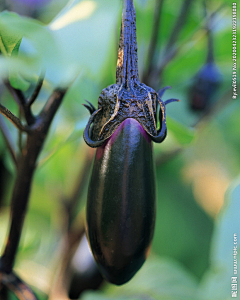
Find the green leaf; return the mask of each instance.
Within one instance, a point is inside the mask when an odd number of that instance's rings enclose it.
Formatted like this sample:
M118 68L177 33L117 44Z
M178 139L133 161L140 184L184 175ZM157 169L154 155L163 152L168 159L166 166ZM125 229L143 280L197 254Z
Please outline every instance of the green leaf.
M16 55L15 56L18 54L20 46L22 39L23 38L19 39L19 40L15 45L12 51L12 55Z
M29 90L27 89L30 87L31 83L25 80L21 75L22 74L16 73L11 73L9 76L9 80L12 86L13 87L17 89L19 89L23 91Z
M49 65L50 67L61 63L58 45L55 43L53 35L42 23L33 19L22 17L14 13L5 11L0 14L0 28L3 29L13 35L17 35L23 37L22 44L24 50L20 52L18 56L14 56L7 59L1 58L0 63L0 76L6 76L6 74L11 73L15 74L21 71L21 76L31 78L38 72L40 68L45 68ZM13 52L16 53L18 45L15 45L15 49L13 46Z
M25 91L30 87L31 83L24 79L23 75L22 77L20 70L19 72L10 72L9 77L10 82L13 87L20 90ZM11 55L16 56L18 55L19 49L22 39L20 39L16 44L13 49Z
M16 57L12 56L11 58L7 57L4 57L0 56L0 78L7 78L9 75L9 79L13 87L20 89L24 91L30 86L30 82L34 82L35 77L36 78L39 71L40 66L39 64L39 60L36 59L32 57L24 57L26 56Z
M177 121L170 117L167 117L167 126L170 134L172 134L177 141L178 142L183 146L187 146L188 145L194 140L195 136L195 131L192 129L191 129Z
M231 277L238 275L234 273L234 259L240 260L240 243L236 239L236 244L234 244L234 235L239 241L240 233L240 220L239 216L240 208L240 184L238 179L237 186L235 183L229 190L226 195L225 203L219 216L216 222L212 241L211 252L211 266L204 276L199 289L199 293L202 300L223 300L232 299L231 294ZM234 255L238 251L237 257ZM233 250L235 246L237 249Z
M0 37L0 49L3 54L10 57L13 56L17 57L22 39L22 35L20 34L16 34L15 32L11 32L8 27L4 25L4 22L1 22L2 21L2 17L7 13L5 12L0 14L0 32L1 32ZM20 69L19 71L16 67L16 70L9 70L9 79L12 86L17 89L23 90L23 91L27 90L30 86L30 82L26 81L21 74Z
M19 49L22 39L22 35L13 33L14 32L9 31L7 27L2 24L1 26L1 21L0 22L0 51L6 56L14 56L16 57L18 55ZM9 74L9 79L11 84L14 88L19 89L24 91L28 89L30 87L30 83L25 80L19 71L15 70L17 71L10 71ZM0 16L0 21L1 17L2 13Z
M21 43L22 37L21 35L12 33L9 32L6 27L2 26L0 21L0 51L5 55L12 56L10 55L15 55L17 54Z

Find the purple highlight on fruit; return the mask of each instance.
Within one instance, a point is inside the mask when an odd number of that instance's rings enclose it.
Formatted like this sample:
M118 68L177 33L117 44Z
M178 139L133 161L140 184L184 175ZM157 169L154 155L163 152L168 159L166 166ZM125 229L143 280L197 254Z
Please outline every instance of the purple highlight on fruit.
M133 140L137 132L140 132L143 137L145 138L148 143L151 143L151 139L149 135L146 132L138 121L132 118L126 118L128 119L124 120L112 135L103 145L97 148L96 157L96 159L100 159L102 157L105 147L111 147L116 140L122 130L125 128L130 129L128 130L132 132Z

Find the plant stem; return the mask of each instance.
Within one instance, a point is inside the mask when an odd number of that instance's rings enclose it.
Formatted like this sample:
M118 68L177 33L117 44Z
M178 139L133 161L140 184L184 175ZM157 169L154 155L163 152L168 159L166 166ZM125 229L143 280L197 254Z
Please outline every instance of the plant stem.
M0 261L0 270L6 273L10 273L13 267L16 255L24 221L28 203L31 185L36 166L36 162L43 145L52 120L60 105L65 94L66 90L57 89L52 94L42 112L36 120L32 127L32 134L28 134L26 144L19 159L16 178L11 201L11 222L10 231L6 247Z
M180 27L178 28L177 33L174 33L174 39L173 37L169 39L168 46L166 46L165 50L165 54L159 65L156 69L152 71L153 75L152 76L153 78L157 78L157 86L159 81L158 78L161 78L165 68L173 59L184 47L184 46L190 39L190 37L187 37L187 39L183 40L180 45L176 46L171 42L173 41L177 42L176 41L180 32L180 30L186 22L184 20L180 21L180 16L184 17L185 18L187 17L187 13L189 11L189 7L191 3L191 1L190 1L187 6L187 12L183 12L183 7L185 7L186 9L186 3L184 3L182 9L181 8L182 13L180 13L179 17L175 24L174 28L179 24L181 23ZM213 17L223 8L225 7L225 4L219 6L216 10L203 20L201 26L192 32L191 34L192 38L196 32L205 25L203 25L203 24L212 22ZM207 59L211 61L212 60L213 50L214 50L211 44L213 42L211 36L209 36L209 55ZM210 30L212 30L212 26L211 24Z
M135 8L132 0L124 0L123 5L123 10L121 28L119 43L118 58L116 76L116 83L121 84L128 89L132 82L139 82L138 69L137 44L136 33L136 17Z
M21 90L20 90L13 88L8 80L4 80L4 83L7 88L14 98L17 103L22 106L24 106L26 102L24 95Z
M37 300L37 298L36 296L28 286L18 277L13 273L12 272L8 274L1 274L1 280L5 287L6 287L10 290L17 296L19 300ZM6 298L3 299L6 300Z
M56 89L55 89L49 98L38 117L40 120L44 120L45 121L41 123L45 124L43 125L48 128L50 125L55 114L58 109L67 90L68 89L64 89L58 88Z
M1 269L8 273L12 271L13 266L20 238L27 207L31 185L35 168L37 158L41 150L44 140L44 135L35 131L33 135L28 135L26 147L24 148L21 156L19 159L19 161L16 178L11 201L11 226L7 244L3 255L1 259Z
M182 5L179 15L172 30L171 34L166 47L165 49L165 53L166 53L173 47L176 42L181 31L186 22L187 17L190 9L190 6L193 1L194 0L185 0Z
M23 143L23 139L22 137L23 133L20 131L18 131L18 148L21 154L22 152L23 145L22 141ZM19 110L19 118L21 122L22 119L22 112L20 108Z
M12 122L15 127L21 131L30 133L30 128L27 128L29 127L23 125L19 119L20 118L18 118L9 110L4 106L1 103L0 106L0 113L3 115Z
M159 28L162 10L164 0L156 0L154 18L152 34L150 42L148 54L147 67L145 73L143 77L143 83L144 81L146 85L150 84L148 79L154 67L154 57L156 53L156 47L158 43Z
M207 63L213 63L214 61L214 50L213 33L213 13L212 16L208 19L207 26L206 30L207 30L208 47L207 59Z
M35 121L35 118L32 113L30 106L28 106L24 95L21 90L16 89L11 86L10 82L9 82L5 80L4 83L7 88L12 95L15 100L20 106L23 111L26 121L28 125L32 125Z
M15 165L17 166L17 161L16 154L14 149L14 145L11 134L3 119L3 118L0 114L0 129L2 133L3 137L5 141L10 154Z
M193 1L194 0L185 0L182 5L180 12L173 27L172 31L166 46L164 50L162 59L160 60L160 64L156 64L155 68L154 65L151 70L151 74L149 74L149 80L151 80L151 85L155 87L156 86L157 87L162 84L161 83L162 79L162 74L164 70L167 65L176 55L179 51L180 47L176 45L177 40L182 29L186 22L187 17L190 9L190 6Z

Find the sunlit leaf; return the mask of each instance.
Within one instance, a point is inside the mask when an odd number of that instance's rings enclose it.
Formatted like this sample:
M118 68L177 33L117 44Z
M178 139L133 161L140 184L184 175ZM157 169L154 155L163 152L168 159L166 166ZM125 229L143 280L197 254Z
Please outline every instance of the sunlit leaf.
M3 55L7 55L10 56L13 54L15 54L15 56L18 52L22 37L21 35L16 34L9 32L8 31L1 23L1 17L3 13L1 13L0 16L0 53L1 51Z
M80 0L72 2L69 6L68 4L54 20L53 20L49 26L52 30L57 30L76 22L89 18L94 12L96 10L97 4L95 1L78 1Z
M94 0L90 1L83 1L75 0L62 11L48 26L53 32L57 42L59 43L67 67L77 68L86 72L91 72L95 78L106 63L115 40L114 35L115 24L120 7L120 2L108 0L98 1Z

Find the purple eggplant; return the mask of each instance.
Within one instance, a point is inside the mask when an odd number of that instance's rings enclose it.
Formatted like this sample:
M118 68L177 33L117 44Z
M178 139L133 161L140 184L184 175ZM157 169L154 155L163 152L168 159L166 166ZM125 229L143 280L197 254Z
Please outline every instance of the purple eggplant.
M222 75L218 67L215 62L214 55L213 34L212 30L213 24L213 19L214 13L208 21L206 26L208 43L208 48L206 62L194 77L193 83L190 89L189 94L189 102L190 108L194 111L204 111L209 108L212 103L213 98L222 82Z
M157 92L139 81L138 69L136 33L136 20L133 0L124 0L116 76L116 83L104 89L99 97L97 110L91 103L85 104L91 115L84 132L84 138L87 144L92 147L98 147L94 163L89 187L87 205L87 233L90 246L94 257L103 276L110 282L118 285L123 284L130 280L143 264L149 252L154 231L156 209L155 182L152 149L152 141L160 143L165 139L167 133L166 120L166 104L179 100L171 99L164 102L160 100L165 88ZM160 129L157 128L159 114Z
M88 236L94 257L104 277L110 282L119 285L124 283L131 279L144 262L148 254L154 230L156 209L155 196L155 181L152 152L152 143L149 136L135 119L129 118L124 121L121 124L109 139L101 146L97 150L90 183L89 187L87 207L87 228Z
M211 104L212 100L220 85L222 80L222 76L220 71L216 64L213 62L208 62L201 68L197 74L194 79L194 83L191 88L190 91L190 106L192 110L197 111L203 111L207 109Z

